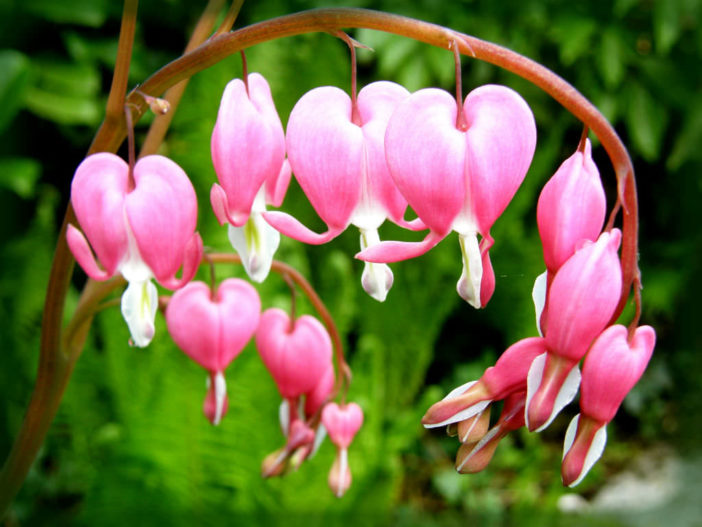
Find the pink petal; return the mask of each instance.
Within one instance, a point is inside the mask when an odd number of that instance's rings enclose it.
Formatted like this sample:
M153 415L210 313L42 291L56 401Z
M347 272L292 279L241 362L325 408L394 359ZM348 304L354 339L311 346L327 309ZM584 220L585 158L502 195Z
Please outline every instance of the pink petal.
M188 243L185 248L184 254L182 274L180 280L174 276L168 279L162 281L162 285L170 290L179 289L192 280L196 273L202 260L203 254L203 244L202 239L199 233L195 232Z
M166 281L173 277L183 262L185 247L192 238L197 220L197 202L194 189L186 174L176 163L162 156L153 155L144 157L137 162L134 169L136 188L126 197L126 209L129 222L143 260L150 268L159 282Z
M256 345L264 363L274 379L282 396L286 398L294 398L311 391L320 381L331 361L332 347L330 338L323 325L313 317L306 315L297 318L292 326L288 314L278 308L270 308L263 313L256 335Z
M101 269L98 264L93 254L87 241L81 232L70 223L67 228L66 239L68 245L75 259L87 275L91 278L100 281L108 280L112 275Z
M202 282L191 282L174 294L169 303L166 313L168 329L175 343L188 355L202 366L211 371L224 371L230 362L241 352L253 335L257 327L260 315L260 302L256 290L248 283L239 279L227 279L220 284L214 299L212 299L210 288Z
M609 233L603 233L596 242L583 247L564 263L555 276L549 290L547 302L547 318L545 336L550 351L559 356L575 362L579 361L585 354L595 337L600 334L610 320L619 301L621 290L621 268L617 252L621 238L621 232L616 228Z
M227 196L230 215L242 221L235 226L240 226L245 222L257 192L268 178L277 176L281 169L285 154L285 142L283 128L274 105L268 84L260 74L253 73L248 76L248 94L242 80L236 78L226 86L222 99L212 137L211 146L212 159L219 181Z
M443 236L451 230L451 224L463 205L466 191L464 169L466 146L463 133L456 128L457 107L454 98L445 91L431 88L417 91L398 105L388 124L385 139L386 157L390 172L399 190L427 227Z
M547 268L554 274L576 250L576 245L581 239L596 240L604 224L606 209L605 193L599 176L599 172L592 159L590 142L587 140L584 154L578 151L565 161L544 187L540 195L537 208L537 221L543 245L544 258Z
M327 431L332 442L340 449L347 449L363 423L363 413L360 407L354 402L341 406L334 402L326 404L322 412L321 420Z
M278 174L273 177L267 177L265 185L266 204L276 207L280 207L282 204L290 182L292 171L288 160L285 159Z
M580 404L582 413L604 424L612 420L625 397L638 381L646 368L652 354L656 338L655 331L649 326L642 326L636 329L630 342L627 328L621 325L615 325L606 329L593 344L584 361Z
M289 237L307 244L317 245L326 243L341 234L346 226L333 228L331 225L325 233L319 234L309 229L292 216L286 213L278 211L272 211L263 213L264 218L268 224L281 233Z
M467 208L475 218L481 233L487 232L511 200L524 178L533 157L536 143L536 127L532 112L521 96L505 86L485 85L470 92L464 101L464 113L467 119L465 171L470 187L467 194Z
M545 340L539 337L524 338L506 349L494 365L486 370L480 380L487 390L491 400L498 400L503 399L509 394L520 391L525 391L527 386L527 376L531 364L536 357L546 351Z
M128 245L124 214L124 207L128 181L128 165L119 157L110 153L98 153L85 158L75 172L71 187L71 202L82 230L92 246L98 259L109 276L114 275L127 250ZM96 272L94 266L90 272ZM83 258L87 266L87 260Z
M388 121L394 110L401 101L409 97L409 92L403 87L392 82L380 81L365 86L358 94L358 107L361 118L365 149L364 169L359 175L362 179L361 201L358 206L362 214L373 208L377 218L368 226L352 219L354 224L361 228L377 228L387 216L397 223L401 223L408 203L397 188L389 172L386 160L384 141Z
M417 242L384 241L370 247L356 254L355 257L363 261L378 263L391 263L416 257L425 253L440 242L445 235L441 236L432 231L427 235L423 241Z
M295 176L314 209L331 230L344 230L348 224L350 217L360 198L361 188L360 174L364 156L363 135L360 127L351 122L351 102L349 96L340 89L328 86L314 89L304 95L296 104L291 113L287 126L286 143L289 161Z

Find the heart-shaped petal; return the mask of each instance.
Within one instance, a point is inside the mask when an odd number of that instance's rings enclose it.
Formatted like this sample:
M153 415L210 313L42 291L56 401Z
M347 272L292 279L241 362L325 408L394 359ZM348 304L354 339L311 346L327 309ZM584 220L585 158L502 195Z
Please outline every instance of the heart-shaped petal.
M363 413L359 405L355 403L349 403L341 406L333 402L326 404L322 412L322 423L325 427L332 442L340 449L347 449L350 444L363 423Z

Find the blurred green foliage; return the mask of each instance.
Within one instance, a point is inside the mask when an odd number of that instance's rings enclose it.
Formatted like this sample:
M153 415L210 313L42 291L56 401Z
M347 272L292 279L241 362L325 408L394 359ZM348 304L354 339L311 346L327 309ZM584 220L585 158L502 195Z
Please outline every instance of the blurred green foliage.
M350 231L328 246L309 247L284 239L277 257L295 266L313 282L340 326L354 373L351 395L365 409L366 421L350 453L354 483L344 500L335 499L325 485L334 450L329 443L297 472L277 481L259 478L261 459L282 444L277 422L278 395L252 345L228 370L230 409L221 426L213 429L200 413L206 375L173 345L159 317L156 340L145 351L127 348L128 333L116 309L99 314L43 450L12 510L8 525L199 525L236 523L343 524L351 516L369 525L461 525L471 518L484 524L620 525L620 519L558 517L560 448L570 411L541 435L518 433L504 440L488 470L480 474L460 477L452 468L457 442L418 426L423 411L452 387L479 376L512 341L535 333L530 292L542 264L534 217L539 188L576 146L581 129L576 120L536 88L504 71L465 59L464 90L492 81L513 86L528 100L540 127L537 153L523 188L493 230L497 292L487 309L476 313L454 294L461 266L457 242L452 236L422 258L394 265L395 285L384 305L370 299L359 288L358 235ZM702 163L701 4L698 0L619 0L612 2L519 1L355 0L323 4L373 8L420 18L502 44L547 65L577 87L607 115L630 148L637 170L641 211L641 265L644 281L644 321L657 327L659 342L652 365L611 425L609 449L577 491L590 498L611 474L629 465L641 451L664 441L684 452L699 447L701 344L697 311L702 242L698 229ZM4 212L0 232L0 400L0 455L5 455L21 422L35 376L44 293L60 221L68 201L71 178L101 120L115 56L121 9L119 2L87 0L3 0L0 5L0 206ZM209 140L223 86L242 71L236 56L192 78L162 152L177 161L191 177L200 198L199 229L208 247L229 251L226 234L209 210L209 187L216 180L209 155ZM295 101L309 89L326 83L349 89L349 65L345 46L327 34L314 34L263 44L247 51L249 68L267 76L284 123ZM360 82L389 78L413 90L432 85L452 90L453 64L450 53L402 38L362 29L352 34L374 51L359 50ZM133 86L180 53L205 2L142 1L130 79ZM245 4L236 27L322 4L300 0L261 0ZM282 207L310 226L322 225L294 182ZM274 276L258 287L265 307L289 303L285 284ZM594 150L612 204L616 184L602 148ZM78 269L66 312L69 316L84 278ZM380 235L386 239L417 238L388 225ZM242 276L241 269L220 265L217 277ZM136 130L139 141L151 119L147 116Z

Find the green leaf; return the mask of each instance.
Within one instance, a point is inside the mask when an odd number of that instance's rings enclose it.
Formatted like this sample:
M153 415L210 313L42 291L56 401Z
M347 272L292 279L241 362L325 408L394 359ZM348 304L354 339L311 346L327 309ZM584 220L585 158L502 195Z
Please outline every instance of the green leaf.
M38 161L28 158L4 158L0 160L0 186L8 189L14 192L22 198L27 199L34 197L36 191L35 186L41 174L41 165Z
M637 151L648 161L652 162L658 159L663 137L668 119L668 115L664 107L640 84L634 81L630 86L630 94L626 117L627 127Z
M679 11L680 6L678 1L674 0L667 0L663 1L654 2L653 20L654 34L654 39L657 51L666 56L677 40L680 35L681 31Z
M666 164L667 168L671 170L677 170L686 161L693 158L702 159L702 152L699 145L702 144L702 100L697 105L693 106L690 113L687 115L680 132L677 136L670 155Z
M33 65L34 81L25 93L25 105L34 113L49 120L63 124L73 125L77 124L94 125L98 123L102 112L102 106L99 100L100 77L96 68L92 66L57 62L44 59L34 61Z
M595 21L591 19L577 17L567 16L559 19L554 25L552 29L552 34L553 38L560 46L560 56L561 62L565 65L570 65L583 56L587 51L591 49L591 39L597 27Z
M604 30L600 44L598 61L597 62L603 79L606 85L610 88L616 88L623 80L626 69L626 51L627 47L622 35L615 27L610 27Z
M21 107L23 94L29 78L29 61L26 56L21 53L14 50L2 50L0 53L0 108L2 108L2 112L0 112L0 133L7 127Z
M35 15L54 23L63 24L76 24L86 26L99 28L103 25L107 17L109 4L108 0L75 0L67 1L45 0L33 0L20 4L27 10Z

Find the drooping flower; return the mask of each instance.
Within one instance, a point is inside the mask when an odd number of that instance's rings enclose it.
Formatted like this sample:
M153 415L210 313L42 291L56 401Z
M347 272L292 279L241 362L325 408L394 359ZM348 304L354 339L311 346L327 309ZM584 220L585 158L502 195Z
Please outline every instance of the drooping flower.
M337 448L337 454L329 474L328 484L337 497L341 497L349 489L351 482L351 474L348 462L348 448L363 423L363 413L360 407L355 403L349 403L341 406L333 402L325 405L322 414L322 422L328 433L331 441Z
M237 78L228 83L223 94L211 141L212 160L219 182L213 185L210 196L214 212L221 226L228 222L228 233L230 241L240 256L247 273L252 280L260 282L266 278L280 240L279 233L264 221L262 216L267 204L279 207L282 202L291 176L290 167L285 158L285 138L281 122L275 107L267 81L257 72L248 75L246 83Z
M583 246L560 267L549 289L547 302L545 339L547 351L532 362L527 379L527 426L531 431L544 429L565 405L571 401L577 392L580 381L580 374L577 364L585 355L593 341L604 329L613 315L620 298L622 283L621 268L617 252L622 234L617 228L609 232L602 233L596 242L585 241Z
M551 179L546 183L539 197L537 208L537 222L542 243L544 259L547 269L546 274L538 278L534 288L536 308L537 326L543 332L542 319L548 285L557 271L575 252L577 246L584 240L596 241L604 224L606 209L606 198L597 167L593 162L590 141L586 139L583 151L578 150L562 164Z
M564 447L562 474L564 484L572 487L580 482L602 454L606 441L606 426L614 417L625 397L641 377L651 357L656 340L655 331L649 326L642 326L636 329L629 340L626 327L619 325L615 325L606 329L593 344L584 361L582 376L580 405L581 413L575 416L567 429Z
M287 399L294 400L314 389L326 373L332 357L332 346L330 338L324 327L315 317L304 315L292 321L286 312L277 308L271 308L263 312L256 335L256 346L263 361L274 380L282 396Z
M239 355L256 331L260 316L260 300L257 292L249 283L239 279L232 278L222 281L213 297L210 287L202 282L192 282L174 294L170 300L166 312L166 320L169 332L176 344L189 356L209 372L208 390L204 406L204 413L213 425L217 425L226 412L228 404L224 371L233 360Z
M393 262L419 256L441 241L452 230L458 232L463 260L463 273L457 285L459 295L476 308L483 307L494 290L494 276L487 252L493 243L490 228L509 203L525 176L535 150L536 132L534 118L527 104L516 92L503 86L487 85L474 90L466 97L463 107L466 129L458 127L458 109L455 99L446 91L430 88L417 91L398 105L389 122L385 137L386 159L393 179L404 197L430 231L422 242L384 242L364 250L356 256L367 262Z
M288 155L293 172L310 202L329 229L321 235L310 230L293 217L283 212L269 212L265 214L266 221L282 233L290 237L309 244L323 244L336 237L351 224L359 228L361 235L361 248L365 249L379 243L378 228L387 219L407 228L422 228L422 224L406 222L403 218L407 203L398 190L389 174L385 158L384 137L388 119L399 102L409 96L407 90L394 83L382 81L369 84L360 91L357 98L358 122L353 121L351 98L342 90L329 86L313 89L302 97L292 110L288 124L286 138ZM394 277L387 265L370 264L365 266L362 278L363 289L377 300L384 301Z
M187 176L177 164L162 156L155 155L143 157L134 166L132 182L129 176L129 165L112 153L98 153L87 157L77 168L71 186L71 202L83 233L72 225L67 226L67 243L74 256L89 277L102 282L120 272L129 284L122 297L122 313L129 327L133 343L141 348L149 344L154 334L154 320L158 302L156 289L150 279L154 278L163 286L170 289L180 288L192 279L202 258L202 240L195 230L197 219L197 201L193 187ZM175 275L182 265L182 275L179 280Z
M536 357L545 352L545 339L537 337L523 339L509 347L500 357L495 364L487 369L478 381L472 381L453 390L443 399L431 406L422 419L422 424L427 428L433 428L461 422L482 413L493 401L501 400L513 393L526 390L527 376L531 363Z

